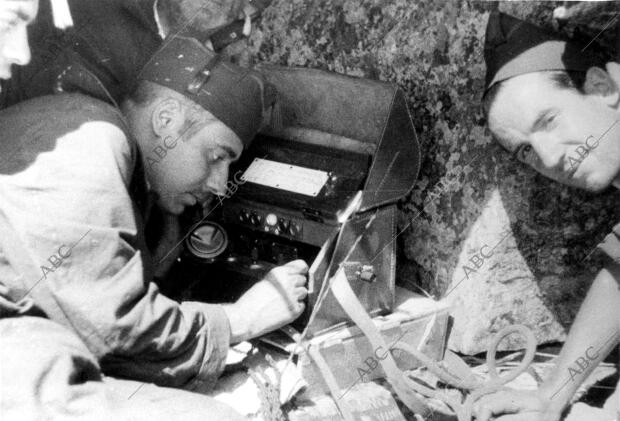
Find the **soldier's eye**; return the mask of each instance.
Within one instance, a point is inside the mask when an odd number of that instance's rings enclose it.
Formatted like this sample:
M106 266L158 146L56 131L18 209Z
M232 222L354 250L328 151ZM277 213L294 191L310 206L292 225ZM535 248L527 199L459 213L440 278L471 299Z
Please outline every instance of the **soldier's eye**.
M13 20L0 20L0 33L7 33L14 29L19 23L19 20L15 19L11 19Z
M515 156L517 160L522 161L520 162L528 163L530 159L532 151L533 151L532 146L528 144L524 144L517 148L515 152Z
M220 154L216 152L214 152L211 157L212 162L218 163L224 160L224 157Z
M545 120L544 123L544 128L549 128L554 121L556 117L556 115L554 114L549 114Z

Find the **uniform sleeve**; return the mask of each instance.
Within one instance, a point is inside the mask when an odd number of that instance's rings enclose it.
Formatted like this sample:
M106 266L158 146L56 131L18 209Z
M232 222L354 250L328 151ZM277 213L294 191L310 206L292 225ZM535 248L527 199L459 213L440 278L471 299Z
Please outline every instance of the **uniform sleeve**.
M134 157L125 134L117 126L99 120L72 124L73 119L66 116L63 130L45 128L46 136L33 143L24 142L27 152L15 156L16 162L25 161L8 175L0 175L0 206L18 235L40 275L40 279L24 279L21 289L44 288L58 305L75 331L99 359L105 374L151 382L161 385L193 387L192 383L213 384L223 369L230 339L229 322L221 306L195 302L178 303L160 294L156 285L152 283L144 242L142 225L128 191ZM48 109L47 121L64 121ZM50 317L54 318L53 312L43 308Z

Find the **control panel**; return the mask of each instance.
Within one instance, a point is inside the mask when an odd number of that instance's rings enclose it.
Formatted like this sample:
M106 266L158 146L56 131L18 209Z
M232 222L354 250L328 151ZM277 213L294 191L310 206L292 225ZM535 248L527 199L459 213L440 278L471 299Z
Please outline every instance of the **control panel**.
M256 209L241 208L236 210L237 218L237 222L242 225L250 226L259 230L279 236L286 236L294 239L298 239L302 237L302 224L294 219L283 215L279 215L273 212L263 211Z
M228 226L233 225L239 228L248 229L256 233L269 234L287 240L299 242L318 247L322 246L326 238L338 223L330 222L318 222L315 216L309 214L307 210L301 211L294 211L274 206L270 206L250 201L238 200L227 204L223 208L223 222Z

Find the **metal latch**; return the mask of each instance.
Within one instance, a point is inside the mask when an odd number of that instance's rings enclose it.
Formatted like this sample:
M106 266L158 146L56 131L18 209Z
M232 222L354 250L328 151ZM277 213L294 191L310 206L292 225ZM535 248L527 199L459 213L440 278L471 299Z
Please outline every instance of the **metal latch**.
M343 265L348 282L357 281L362 281L372 283L376 280L375 270L373 265L362 265L361 262L345 262Z
M220 55L216 55L210 59L208 63L196 74L194 78L189 84L186 89L190 94L197 95L203 87L209 80L211 76L211 70L219 63L220 59Z

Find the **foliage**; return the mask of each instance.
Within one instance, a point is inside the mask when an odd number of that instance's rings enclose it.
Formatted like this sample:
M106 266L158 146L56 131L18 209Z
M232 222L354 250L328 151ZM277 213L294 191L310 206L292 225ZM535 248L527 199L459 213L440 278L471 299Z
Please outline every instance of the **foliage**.
M552 183L517 163L493 142L486 128L480 103L485 70L482 51L485 28L489 10L496 8L553 29L552 12L562 2L484 2L384 0L277 0L265 12L261 23L249 40L230 49L229 53L245 64L266 62L290 66L312 67L395 83L405 90L424 157L422 170L416 186L403 206L403 225L423 212L408 229L402 240L405 256L416 265L420 285L437 294L444 293L452 278L464 238L474 234L470 228L483 209L492 191L498 189L513 226L519 249L534 276L539 280L551 275L570 278L571 289L553 290L559 285L541 286L563 321L569 321L573 312L561 308L562 302L581 301L586 280L592 276L584 270L596 266L591 258L583 262L584 258L618 220L617 193L611 193L596 197ZM440 181L448 187L435 202L428 203L428 195ZM598 41L607 40L615 34L613 28Z

